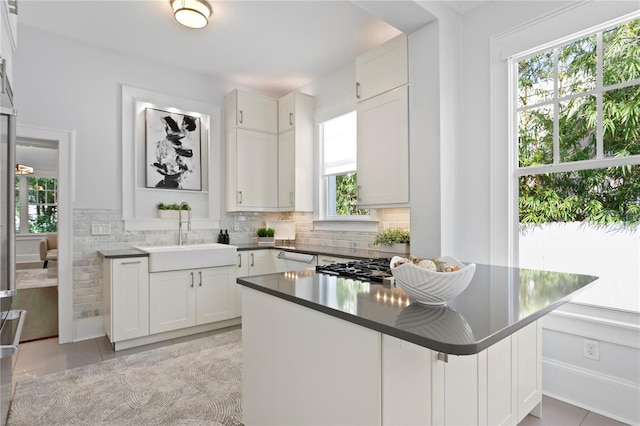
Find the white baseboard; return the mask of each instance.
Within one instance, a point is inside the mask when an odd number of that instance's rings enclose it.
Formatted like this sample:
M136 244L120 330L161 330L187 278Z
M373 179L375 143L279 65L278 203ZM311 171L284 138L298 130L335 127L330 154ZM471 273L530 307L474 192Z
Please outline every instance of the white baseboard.
M548 396L625 423L635 425L640 424L640 407L638 403L640 399L640 386L635 383L616 377L584 369L558 361L543 358L542 372L543 380L543 393Z
M103 320L102 316L91 317L73 320L73 342L97 338L106 335L103 325Z

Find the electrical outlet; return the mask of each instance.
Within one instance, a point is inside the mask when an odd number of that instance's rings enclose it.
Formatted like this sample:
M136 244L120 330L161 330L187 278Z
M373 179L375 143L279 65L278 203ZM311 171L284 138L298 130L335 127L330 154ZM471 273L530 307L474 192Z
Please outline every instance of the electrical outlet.
M91 224L91 235L110 235L111 231L110 224Z
M239 223L235 221L233 223L233 230L236 232L240 230Z
M595 360L599 360L599 343L600 342L588 339L584 339L583 343L584 351L584 357Z

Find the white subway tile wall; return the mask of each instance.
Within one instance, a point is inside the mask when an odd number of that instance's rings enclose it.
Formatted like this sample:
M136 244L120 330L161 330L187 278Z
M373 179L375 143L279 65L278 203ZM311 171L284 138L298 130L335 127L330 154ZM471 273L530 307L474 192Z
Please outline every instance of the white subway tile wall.
M73 216L73 319L77 319L103 315L102 286L102 259L97 252L105 250L117 250L149 245L165 245L177 243L177 231L125 231L120 210L74 209ZM294 220L296 224L296 242L300 244L310 244L324 247L371 248L376 233L366 232L349 232L313 231L313 213L245 213L224 213L220 222L220 229L204 230L194 230L189 233L188 240L192 243L216 242L219 230L228 230L231 244L247 244L256 242L255 229L265 226L266 220ZM389 228L398 228L409 229L409 208L377 209L377 227L379 231ZM109 224L111 228L111 235L91 235L91 227L93 223Z

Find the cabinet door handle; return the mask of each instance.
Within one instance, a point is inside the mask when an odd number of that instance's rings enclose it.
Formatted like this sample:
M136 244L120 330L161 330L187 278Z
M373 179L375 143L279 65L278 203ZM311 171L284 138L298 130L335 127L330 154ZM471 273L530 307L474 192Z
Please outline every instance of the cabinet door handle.
M10 13L17 15L18 15L18 0L8 0L9 12Z
M242 198L243 200L242 192L243 191L238 191L238 204L242 204Z
M360 201L361 201L361 185L357 185L357 200Z
M289 202L292 206L294 203L294 194L291 190L289 193Z
M356 82L356 98L359 99L360 99L361 95L360 94L360 83L358 82Z
M251 265L249 266L253 267L254 265L254 255L255 254L251 253Z
M199 276L199 286L202 287L202 272L200 271L198 272Z
M122 262L121 265L127 265L136 264L140 264L141 262L139 259L138 261L134 261Z
M190 274L190 287L194 288L194 274L192 271Z
M240 253L238 253L238 266L239 268L242 267L242 257Z
M293 122L293 114L291 111L289 114L289 125L293 126L291 125L295 124Z
M239 119L239 123L241 123L242 125L243 121L243 110L239 110L239 114L240 118Z
M437 355L437 359L446 363L448 363L448 354L439 352Z

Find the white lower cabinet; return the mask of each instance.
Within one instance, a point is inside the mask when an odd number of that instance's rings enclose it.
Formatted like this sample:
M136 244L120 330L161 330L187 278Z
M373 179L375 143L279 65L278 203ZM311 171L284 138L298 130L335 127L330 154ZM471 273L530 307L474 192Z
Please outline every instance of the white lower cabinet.
M541 397L541 375L540 326L536 321L477 354L459 356L442 354L415 344L336 318L243 286L243 403L244 423L248 425L304 424L461 425L516 425L530 412L537 415Z
M149 324L149 290L148 257L132 257L130 258L105 258L103 262L104 308L103 323L107 336L112 343L149 335L150 331Z
M236 269L236 278L266 274L274 272L274 264L272 254L272 250L268 249L264 249L262 250L258 250L238 251L238 261ZM242 286L236 284L236 307L237 315L241 317L242 311L242 303L241 299L242 291L241 292Z
M235 266L227 266L192 270L183 270L151 273L149 294L150 308L150 333L158 333L230 319L237 316L236 309Z

